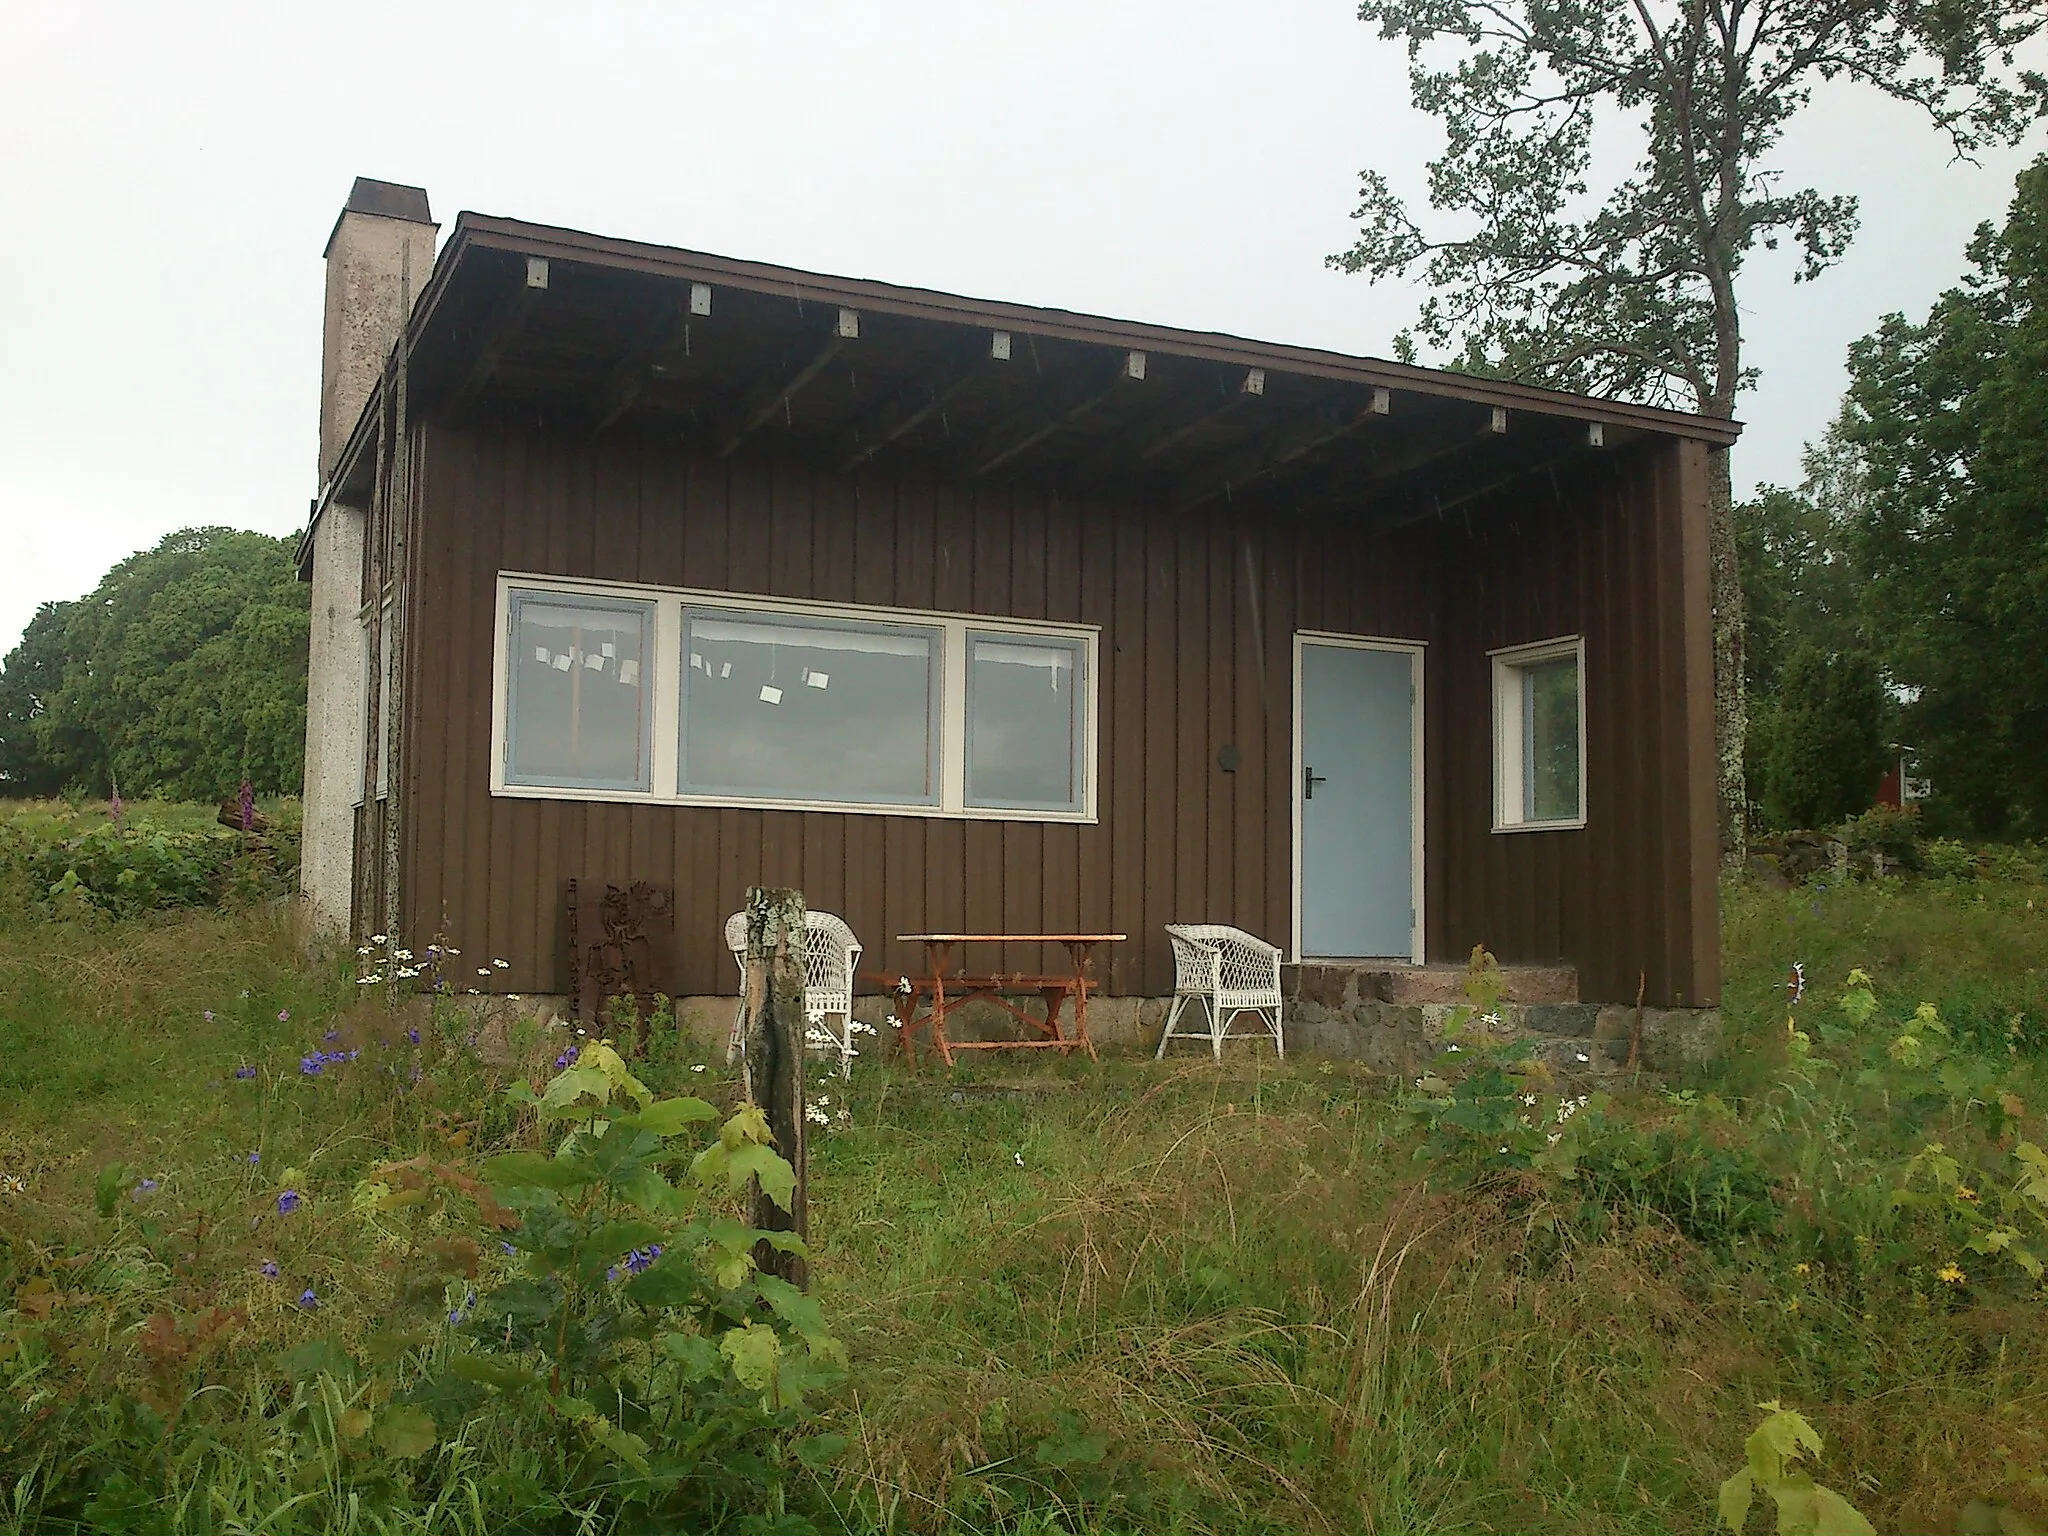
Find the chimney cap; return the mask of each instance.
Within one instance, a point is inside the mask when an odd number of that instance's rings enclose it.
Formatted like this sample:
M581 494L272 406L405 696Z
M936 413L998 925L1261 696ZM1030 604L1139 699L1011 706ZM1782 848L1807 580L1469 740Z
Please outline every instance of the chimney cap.
M428 196L424 188L357 176L327 244L329 250L342 219L351 213L355 213L432 225Z

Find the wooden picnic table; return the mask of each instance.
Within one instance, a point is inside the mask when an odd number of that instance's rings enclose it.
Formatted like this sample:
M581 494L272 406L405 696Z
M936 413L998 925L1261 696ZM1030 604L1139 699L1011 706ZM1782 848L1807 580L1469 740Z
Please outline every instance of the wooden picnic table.
M911 1055L913 1031L928 1026L933 1044L948 1067L953 1066L955 1051L1048 1048L1066 1051L1085 1049L1093 1059L1096 1054L1086 1027L1086 1001L1092 984L1087 973L1095 946L1126 939L1119 933L990 934L932 933L897 935L899 941L924 945L927 973L913 977L871 973L871 978L894 992L896 1021L904 1055ZM1066 950L1073 966L1069 974L992 973L948 975L960 946L979 944L1058 944ZM1005 1041L951 1041L946 1032L946 1018L955 1010L973 1001L991 1002L1034 1031L1032 1037ZM1019 994L1036 994L1044 1004L1045 1018L1040 1020L1009 999ZM1061 1026L1062 1005L1071 997L1073 1004L1073 1028L1070 1034Z

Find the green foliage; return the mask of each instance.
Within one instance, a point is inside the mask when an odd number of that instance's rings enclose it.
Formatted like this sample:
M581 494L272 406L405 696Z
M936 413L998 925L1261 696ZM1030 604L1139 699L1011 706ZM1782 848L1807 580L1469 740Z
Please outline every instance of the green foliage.
M1870 579L1866 601L1889 674L1919 692L1906 724L1941 804L1953 806L1961 824L1985 835L2040 835L2048 826L2048 670L2014 663L2048 649L2048 378L2048 158L2024 171L2004 227L1981 226L1968 250L1973 270L1917 325L1896 314L1851 349L1851 387L1835 432L1861 457L1865 487L1854 529L1856 558Z
M0 789L12 796L49 796L64 788L63 762L87 750L74 731L45 720L46 737L38 734L37 721L62 686L66 657L65 634L77 602L43 603L31 619L19 644L0 663Z
M609 1045L597 1041L538 1092L516 1080L507 1092L546 1138L538 1149L503 1152L483 1162L479 1177L423 1157L384 1166L359 1188L360 1201L377 1212L408 1212L423 1272L475 1272L476 1241L452 1247L432 1218L440 1201L468 1202L490 1241L502 1241L514 1263L497 1283L470 1289L448 1318L469 1348L450 1351L412 1393L414 1402L483 1417L540 1415L574 1428L591 1455L569 1455L552 1492L563 1518L594 1503L701 1530L727 1509L781 1509L786 1444L802 1426L806 1395L835 1380L846 1359L815 1299L754 1266L757 1243L801 1252L792 1234L758 1232L696 1198L665 1171L687 1155L678 1140L718 1112L695 1097L656 1100ZM758 1174L764 1189L786 1207L794 1172L773 1150L762 1111L744 1105L690 1162L698 1187L733 1191ZM434 1307L442 1300L429 1283L414 1287Z
M0 806L0 871L19 875L25 900L37 911L66 917L95 913L127 916L173 908L247 903L289 893L296 885L298 818L296 801L265 808L265 834L254 838L211 819L140 806L118 822L69 806L45 812L32 807L8 816Z
M46 605L0 669L0 771L12 793L47 793L60 785L103 796L117 783L129 794L160 792L195 800L231 794L246 775L259 793L298 793L302 778L308 633L308 589L296 579L292 540L221 528L184 529L113 567L93 593L75 603Z
M1773 692L1754 709L1748 749L1755 768L1748 781L1768 826L1783 829L1832 826L1869 808L1889 760L1887 727L1891 713L1874 660L1866 653L1852 650L1829 655L1803 638L1792 645Z
M1448 144L1429 168L1430 203L1452 226L1442 237L1425 233L1379 171L1364 172L1358 242L1331 264L1382 279L1421 269L1429 295L1417 321L1421 336L1471 368L1594 393L1617 394L1728 415L1742 383L1735 284L1750 253L1787 242L1801 258L1796 279L1812 279L1841 256L1856 228L1855 200L1781 186L1766 166L1821 81L1847 78L1919 109L1961 149L2018 135L2048 84L2001 67L2013 46L2041 29L2038 11L2016 0L1989 0L1937 9L1899 7L1882 0L1827 6L1615 6L1592 0L1479 6L1455 0L1361 0L1359 16L1409 47L1412 102L1442 122ZM1595 202L1587 177L1596 123L1630 135L1636 168Z
M1823 1450L1823 1440L1801 1414L1772 1401L1759 1405L1765 1417L1745 1444L1745 1465L1723 1482L1718 1499L1719 1519L1737 1533L1744 1529L1755 1494L1761 1491L1775 1503L1779 1536L1875 1536L1875 1528L1839 1494L1815 1482L1806 1464L1818 1460Z
M1947 1205L1961 1187L2017 1227L1978 1169L2018 1195L2018 1145L2048 1146L2048 1066L2010 1022L2041 1017L2044 888L2033 865L1982 857L1974 878L1727 891L1727 1059L1683 1084L1615 1073L1566 1097L1488 1024L1501 976L1483 962L1432 1075L1451 1098L1468 1059L1538 1095L1525 1163L1468 1132L1443 1161L1412 1159L1434 1128L1411 1111L1412 1088L1335 1058L967 1064L939 1081L866 1060L825 1090L852 1118L809 1144L815 1316L778 1311L733 1196L760 1141L717 1054L720 1038L664 1029L630 1062L500 1003L459 995L486 958L400 953L303 957L276 913L184 912L0 928L0 1532L119 1528L175 1532L776 1530L1215 1536L1365 1529L1628 1533L1704 1530L1764 1399L1795 1403L1828 1444L1782 1465L1844 1491L1882 1530L1939 1531L1969 1501L2042 1516L2047 1293ZM816 1390L811 1361L820 1317L847 1343L846 1386ZM658 1276L695 1279L683 1302L635 1293ZM763 1406L800 1359L802 1406ZM1889 1049L1907 1034L1928 1052L1909 1069ZM1796 958L1810 979L1798 1005L1784 985ZM361 1054L306 1074L308 1053ZM1931 998L1946 1036L1915 1020Z

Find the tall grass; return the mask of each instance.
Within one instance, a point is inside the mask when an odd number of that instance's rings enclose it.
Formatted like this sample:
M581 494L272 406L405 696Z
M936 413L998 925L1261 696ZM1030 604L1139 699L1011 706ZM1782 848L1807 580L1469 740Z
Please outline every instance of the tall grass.
M802 1513L822 1530L968 1533L1702 1532L1763 1399L1798 1405L1828 1438L1824 1475L1886 1530L1945 1531L1973 1497L2048 1518L2048 1327L2040 1292L1969 1256L1967 1284L1936 1277L1951 1250L1890 1210L1888 1172L1932 1123L1888 1108L1883 1044L1922 999L1936 1002L2025 1104L2018 1132L2043 1142L2043 886L2024 879L1728 893L1728 1058L1692 1082L1615 1084L1605 1171L1568 1182L1522 1170L1471 1180L1423 1163L1394 1086L1349 1065L1234 1055L1222 1065L1112 1062L917 1075L878 1061L820 1087L851 1119L811 1142L816 1291L851 1353L852 1371L827 1416L849 1445L810 1485ZM373 1476L321 1443L348 1406L291 1351L327 1335L368 1348L393 1284L375 1227L351 1207L354 1184L375 1162L420 1151L473 1157L502 1133L490 1086L557 1047L530 1040L486 1062L450 1042L412 1091L298 1071L298 1058L330 1029L372 1053L377 1029L341 955L308 961L279 917L255 911L0 927L0 1246L0 1338L17 1329L30 1285L55 1284L58 1352L0 1359L0 1532L63 1529L60 1481L116 1460L128 1481L97 1505L99 1527L173 1531L514 1531L560 1431L542 1422L449 1427L431 1459ZM137 1331L158 1310L189 1319L214 1305L246 1318L170 1397ZM1671 1171L1763 1169L1775 1223L1720 1225L1674 1206ZM643 1070L659 1089L732 1093L704 1046L673 1040ZM1859 1029L1834 1004L1851 965L1877 978L1881 1014ZM1809 980L1797 1023L1815 1042L1804 1068L1787 1058L1785 979L1796 960ZM113 1217L95 1214L94 1180L110 1162L128 1168ZM306 1205L281 1224L273 1200L287 1169ZM631 1518L594 1506L591 1529L631 1529Z

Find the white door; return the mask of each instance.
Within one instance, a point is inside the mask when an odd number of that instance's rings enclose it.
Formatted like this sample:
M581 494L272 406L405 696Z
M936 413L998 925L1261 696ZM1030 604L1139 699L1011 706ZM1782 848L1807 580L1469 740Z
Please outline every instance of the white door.
M1416 648L1302 638L1298 644L1298 741L1295 795L1298 816L1299 954L1303 958L1419 958L1420 936L1418 756L1421 655Z

